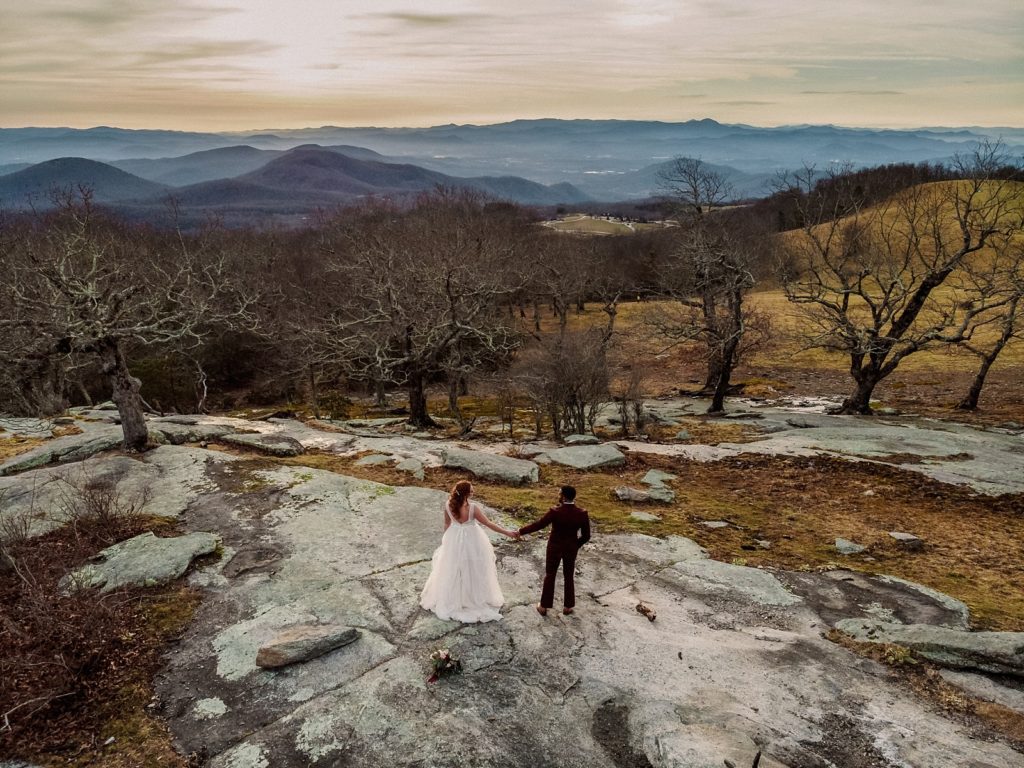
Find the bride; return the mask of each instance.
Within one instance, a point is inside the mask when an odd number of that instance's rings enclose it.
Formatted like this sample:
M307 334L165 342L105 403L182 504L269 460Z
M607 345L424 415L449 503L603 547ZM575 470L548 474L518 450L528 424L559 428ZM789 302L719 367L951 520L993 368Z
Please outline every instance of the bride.
M518 532L505 529L490 521L478 504L471 502L472 484L464 479L455 485L444 507L444 531L440 545L433 554L431 572L421 594L420 604L425 609L433 611L441 620L455 620L465 623L485 622L501 619L499 609L505 601L497 579L495 553L482 525L511 538L518 538Z

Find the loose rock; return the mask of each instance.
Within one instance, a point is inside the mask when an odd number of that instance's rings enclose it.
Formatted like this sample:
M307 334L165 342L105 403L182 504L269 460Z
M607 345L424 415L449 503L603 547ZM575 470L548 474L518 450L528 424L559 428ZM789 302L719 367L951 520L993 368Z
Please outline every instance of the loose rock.
M518 485L537 482L539 478L539 467L533 462L484 452L453 448L449 448L443 452L443 466L450 468L463 469L482 479L511 483Z
M333 625L302 625L289 628L279 633L268 643L259 648L256 658L256 663L260 668L275 669L319 657L330 651L354 642L359 636L359 631L355 628Z
M631 519L643 522L660 522L662 518L660 516L640 511L635 511L630 514Z
M574 434L565 437L563 442L567 445L595 445L600 443L600 441L595 435Z
M916 551L922 549L924 545L924 541L919 537L915 535L907 533L894 531L889 533L889 536L898 542L901 546L910 551Z
M835 539L835 547L838 552L843 555L848 555L857 554L865 551L866 547L844 538L839 537Z
M650 501L652 496L646 491L637 489L626 486L620 486L615 489L615 493L618 499L624 501L640 503Z
M612 445L603 444L590 446L571 446L548 451L547 456L555 463L580 470L589 470L625 464L625 455Z

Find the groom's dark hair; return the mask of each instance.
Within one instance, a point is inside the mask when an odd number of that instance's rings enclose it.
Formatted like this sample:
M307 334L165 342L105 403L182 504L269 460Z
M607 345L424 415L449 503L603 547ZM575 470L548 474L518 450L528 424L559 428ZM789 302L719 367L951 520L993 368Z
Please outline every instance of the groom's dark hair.
M567 485L561 487L560 492L563 498L567 502L571 502L575 500L576 496L576 490L574 487Z

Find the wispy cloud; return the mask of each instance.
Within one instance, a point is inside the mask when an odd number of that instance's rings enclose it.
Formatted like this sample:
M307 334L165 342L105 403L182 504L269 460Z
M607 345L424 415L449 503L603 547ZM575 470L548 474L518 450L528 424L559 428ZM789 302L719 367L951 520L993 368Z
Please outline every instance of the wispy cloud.
M895 96L906 95L906 92L894 90L834 90L830 91L822 90L804 90L799 92L804 95L849 95L872 96Z
M768 124L811 122L889 125L930 123L1024 124L1024 16L1011 0L964 5L956 0L867 0L839 5L810 0L591 0L584 7L541 0L519 0L512 6L477 0L433 0L428 6L407 0L376 0L372 6L353 0L290 0L289 4L230 0L33 0L3 18L4 33L0 38L0 120L9 125L52 122L99 123L247 129L255 118L263 125L472 122L543 116L684 119L709 116L728 121Z

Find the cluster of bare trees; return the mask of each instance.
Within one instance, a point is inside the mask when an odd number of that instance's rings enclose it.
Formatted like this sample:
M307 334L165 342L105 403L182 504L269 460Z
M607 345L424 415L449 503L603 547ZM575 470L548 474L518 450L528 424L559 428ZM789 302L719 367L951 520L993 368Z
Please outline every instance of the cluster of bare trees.
M462 191L439 190L401 208L382 201L330 214L301 230L227 230L213 226L184 234L174 227L148 228L112 221L93 206L87 190L66 195L52 213L0 220L0 410L44 415L101 395L117 403L128 449L144 449L148 436L139 373L157 359L190 380L187 408L203 409L208 391L244 387L260 377L279 383L268 402L307 397L319 416L321 393L363 389L384 404L388 390L405 389L411 424L430 427L427 387L445 385L450 413L467 431L473 424L459 405L474 380L499 381L504 411L528 408L539 432L584 432L592 429L601 405L617 398L624 429L643 429L643 360L627 361L628 378L608 371L619 337L618 317L623 299L652 298L646 324L662 348L682 345L700 356L711 413L720 413L740 361L771 341L770 320L751 306L751 291L780 278L788 296L807 316L807 345L845 354L855 386L843 410L868 413L874 388L913 353L952 344L978 356L977 378L959 406L975 408L989 370L1007 345L1024 335L1024 223L1024 187L996 144L943 169L900 168L896 193L880 199L886 180L877 173L805 170L790 176L774 199L799 226L779 233L776 218L758 206L731 206L727 181L701 161L679 157L662 178L677 226L622 237L590 238L548 231L522 209ZM600 310L601 323L577 321L587 307ZM923 172L932 183L909 184Z
M183 350L193 349L220 324L254 324L250 298L239 277L245 274L233 258L240 254L199 237L188 241L171 231L159 235L110 223L93 208L88 190L65 200L56 212L40 219L20 221L2 229L3 278L0 289L0 358L21 374L14 390L25 404L42 411L62 408L68 377L89 366L103 375L121 417L127 449L142 450L148 438L139 380L129 371L128 358L130 351L147 346L173 346Z
M92 205L88 192L67 195L53 213L4 221L0 227L0 264L5 276L0 292L0 375L9 380L0 409L26 413L56 413L71 403L111 397L119 409L128 448L141 451L148 438L139 370L183 370L194 382L194 408L202 409L208 390L240 377L239 370L289 383L277 389L278 400L307 396L318 413L321 390L363 388L379 396L399 386L407 392L410 422L420 427L434 424L427 407L427 386L445 384L451 413L467 430L473 423L461 413L459 396L466 393L471 380L507 371L524 340L537 339L537 371L515 379L522 400L543 400L542 414L556 431L586 429L608 387L606 352L613 339L616 310L628 276L620 250L540 228L522 209L459 191L439 190L402 209L382 201L324 216L312 227L294 231L230 231L213 227L186 235L173 228L143 228L113 221ZM597 331L569 327L588 302L599 302L608 321Z
M791 176L787 185L799 207L802 228L780 236L784 284L789 300L802 307L811 330L807 345L846 355L855 387L841 407L845 413L870 413L873 392L908 356L944 345L958 345L975 353L981 361L974 383L959 407L975 409L989 368L1009 342L1020 335L1021 277L1024 271L1022 244L1024 185L1007 172L1007 161L998 144L985 144L970 156L957 158L952 168L953 181L912 186L869 207L853 176L839 171L827 172L825 185L811 168Z

